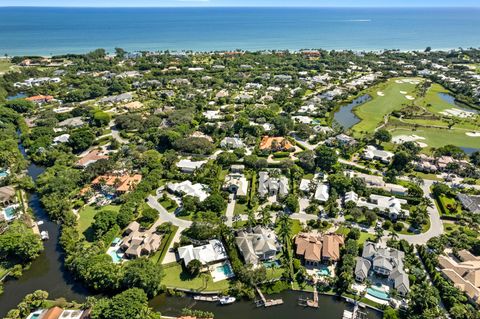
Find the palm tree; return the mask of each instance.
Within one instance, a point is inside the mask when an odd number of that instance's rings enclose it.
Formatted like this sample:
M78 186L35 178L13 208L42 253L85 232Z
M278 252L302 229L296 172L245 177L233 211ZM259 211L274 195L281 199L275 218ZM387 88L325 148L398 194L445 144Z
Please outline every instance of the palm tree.
M270 224L271 220L271 213L269 209L265 208L261 211L261 224L264 226L268 226Z
M399 240L398 239L399 237L397 232L394 230L392 230L389 234L390 239L393 241Z
M376 240L377 242L383 237L384 233L384 232L383 228L379 227L377 227L375 228Z

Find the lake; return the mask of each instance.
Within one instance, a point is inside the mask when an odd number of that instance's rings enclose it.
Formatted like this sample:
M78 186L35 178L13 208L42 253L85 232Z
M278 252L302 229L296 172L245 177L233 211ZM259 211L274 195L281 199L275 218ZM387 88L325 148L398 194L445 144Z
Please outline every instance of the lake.
M371 97L367 94L354 99L350 104L341 106L338 111L334 115L334 121L338 123L342 127L345 129L349 129L361 121L354 113L353 110L354 108L371 100Z

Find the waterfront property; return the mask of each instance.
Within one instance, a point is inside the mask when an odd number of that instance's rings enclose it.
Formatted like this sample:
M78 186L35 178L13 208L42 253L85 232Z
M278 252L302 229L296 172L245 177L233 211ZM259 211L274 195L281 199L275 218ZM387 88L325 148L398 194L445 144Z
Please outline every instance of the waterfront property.
M154 224L148 229L143 229L138 222L134 221L135 222L130 223L124 232L125 237L121 240L120 247L123 252L125 257L131 259L138 258L144 256L148 256L152 254L157 251L160 246L162 240L162 236L156 233L156 224Z
M325 235L313 233L300 233L295 237L296 255L303 259L305 266L318 267L323 263L327 264L337 262L340 258L340 248L344 245L344 240L341 235L333 234L329 234Z
M281 246L273 230L260 226L255 226L251 231L241 230L237 232L235 240L236 244L244 259L245 263L254 265L254 266L258 265L261 261L272 260L280 250Z
M85 319L90 318L90 309L85 310L73 309L63 309L57 306L55 306L49 309L40 309L33 312L28 315L26 319Z
M82 157L76 162L76 166L78 167L85 168L90 165L100 160L109 158L109 156L105 154L105 153L98 150L93 150L88 153Z
M357 258L355 270L355 279L359 282L363 282L367 279L380 286L387 285L397 290L401 296L406 296L410 290L409 278L404 268L403 260L405 256L403 252L396 249L381 247L380 245L370 242L366 242L364 245L361 257Z
M221 241L215 239L211 239L207 244L199 246L190 245L179 247L178 250L179 259L183 260L185 267L193 260L198 260L204 267L204 269L207 269L209 265L223 261L227 260L228 256L225 248Z
M480 304L480 257L472 255L468 250L463 250L458 252L460 260L450 256L439 255L438 262L444 277L451 281L456 288L464 292L474 303Z
M132 175L124 173L119 173L117 174L112 174L102 175L95 178L92 182L92 187L114 194L122 194L127 193L133 190L140 183L142 179L142 175L138 174L134 174Z
M0 204L1 206L5 206L11 204L13 204L16 200L16 195L15 188L12 186L2 186L4 187L0 187Z

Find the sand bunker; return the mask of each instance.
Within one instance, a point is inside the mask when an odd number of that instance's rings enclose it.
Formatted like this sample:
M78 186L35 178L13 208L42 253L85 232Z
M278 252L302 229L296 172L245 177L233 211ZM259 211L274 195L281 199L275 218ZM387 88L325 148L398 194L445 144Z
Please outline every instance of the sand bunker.
M399 135L392 138L392 142L396 144L402 144L406 142L416 142L417 145L423 148L427 147L429 145L428 144L421 142L418 141L421 140L425 140L425 138L417 135L411 134L413 135Z
M382 92L380 91L378 91L377 94L378 96L382 96L382 97L386 95Z
M405 84L403 83L409 84L416 85L420 83L420 81L415 79L403 79L401 80L396 80L395 82L398 84Z
M406 95L408 93L405 91L401 91L400 92L402 95Z
M480 137L480 132L467 132L466 135L472 137Z
M463 118L467 118L474 117L476 113L472 112L463 110L456 108L450 108L452 109L447 109L439 113L447 116L451 116Z
M409 95L406 95L405 98L409 100L415 100L415 98Z

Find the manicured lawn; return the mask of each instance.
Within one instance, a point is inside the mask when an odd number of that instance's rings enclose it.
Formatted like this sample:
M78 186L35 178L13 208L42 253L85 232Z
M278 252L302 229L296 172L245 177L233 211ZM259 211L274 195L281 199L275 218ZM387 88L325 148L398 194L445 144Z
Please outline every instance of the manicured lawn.
M162 205L167 211L171 213L175 212L176 208L178 207L177 203L173 200L169 198L165 199L167 200L162 200L161 197L158 201L160 205Z
M292 231L292 236L294 236L298 234L298 233L302 231L303 227L303 226L299 220L292 219L292 225L291 229ZM275 230L278 234L279 228L278 224L275 228Z
M234 215L239 215L248 213L247 212L248 208L246 204L241 204L237 202L235 205L234 211Z
M120 206L112 205L106 205L108 206L98 207L98 208L94 206L86 206L81 209L80 209L79 213L80 219L79 217L77 228L80 233L85 233L83 234L87 236L86 231L87 233L89 228L94 221L94 217L98 212L108 210L112 210L118 212L120 208Z
M161 263L163 260L173 239L175 235L178 230L178 226L172 225L171 228L171 232L167 235L162 238L161 244L159 248L155 254L149 258L152 260L156 263Z
M409 101L400 91L404 91L411 96L416 97L415 89L416 85L408 83L396 83L397 80L403 80L396 78L375 86L368 91L373 100L361 105L354 109L355 114L362 120L352 128L356 132L360 132L364 131L369 132L373 132L383 121L385 115L391 113L392 111L399 110L413 103L413 101ZM376 92L382 92L385 96L379 96Z
M375 235L373 234L368 233L364 232L360 232L360 236L358 242L358 244L362 246L366 241L374 241L375 239Z
M165 266L164 270L165 276L161 282L168 287L177 288L188 289L192 291L200 292L205 291L223 291L229 288L229 280L224 280L214 283L210 274L199 276L193 279L188 273L184 272L181 265L176 263L174 264ZM204 279L208 277L208 280Z
M457 202L455 198L449 197L442 195L438 197L438 205L442 214L442 215L456 217L460 214L461 214L462 210L460 203ZM448 205L457 208L453 211L452 211L448 209Z
M480 142L480 137L473 137L467 136L465 130L459 130L453 129L449 130L434 128L424 128L424 127L416 129L412 127L411 128L405 127L400 128L395 128L390 130L392 136L405 135L415 135L420 136L426 138L423 140L418 140L421 142L426 144L430 147L437 148L449 144L455 145L460 147L479 148Z

